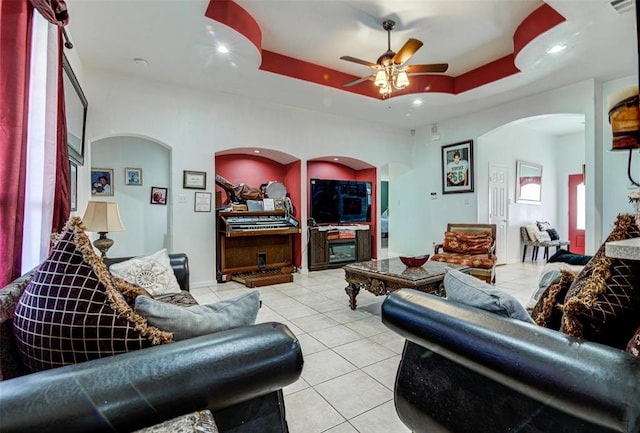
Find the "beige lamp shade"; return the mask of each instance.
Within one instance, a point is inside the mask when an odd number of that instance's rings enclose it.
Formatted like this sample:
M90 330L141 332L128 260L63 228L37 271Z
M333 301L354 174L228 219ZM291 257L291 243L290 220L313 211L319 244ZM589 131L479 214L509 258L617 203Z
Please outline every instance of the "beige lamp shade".
M115 202L89 201L83 217L83 222L86 227L87 231L94 232L105 232L126 231L120 217L118 207L118 203Z

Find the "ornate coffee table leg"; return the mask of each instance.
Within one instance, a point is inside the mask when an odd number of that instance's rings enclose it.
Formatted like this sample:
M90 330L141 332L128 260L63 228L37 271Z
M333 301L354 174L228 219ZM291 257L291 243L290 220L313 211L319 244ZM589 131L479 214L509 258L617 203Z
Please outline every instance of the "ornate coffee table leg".
M349 297L349 305L352 310L356 310L356 297L359 293L360 289L359 285L355 283L349 283L347 287L346 286L345 291Z

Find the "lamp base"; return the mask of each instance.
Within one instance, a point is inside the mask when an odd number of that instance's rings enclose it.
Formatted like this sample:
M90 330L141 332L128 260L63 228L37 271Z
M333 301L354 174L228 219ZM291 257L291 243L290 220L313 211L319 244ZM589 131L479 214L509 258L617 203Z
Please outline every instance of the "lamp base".
M99 232L100 237L93 242L93 244L101 253L101 258L106 258L107 256L106 254L109 248L113 245L114 241L106 237L107 232Z

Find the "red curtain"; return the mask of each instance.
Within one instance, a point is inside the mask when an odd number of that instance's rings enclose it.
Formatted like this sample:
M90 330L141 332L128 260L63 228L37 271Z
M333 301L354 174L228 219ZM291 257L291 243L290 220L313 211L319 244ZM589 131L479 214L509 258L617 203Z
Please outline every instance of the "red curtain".
M30 44L32 7L27 0L2 0L0 4L0 56L2 60L0 71L0 252L0 286L4 286L21 274L22 238L23 231L26 164L26 135L27 127Z
M58 95L57 118L57 131L56 168L56 172L54 205L52 219L52 232L56 233L61 231L68 219L70 214L70 171L68 151L67 134L63 80L62 58L63 54L62 43L62 28L60 27L58 33L58 44L59 48L58 63Z

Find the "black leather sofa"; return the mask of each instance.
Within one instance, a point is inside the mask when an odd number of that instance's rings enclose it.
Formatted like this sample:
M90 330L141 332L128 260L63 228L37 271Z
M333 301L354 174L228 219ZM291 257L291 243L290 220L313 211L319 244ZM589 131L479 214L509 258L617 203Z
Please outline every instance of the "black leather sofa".
M406 342L397 374L394 392L396 410L403 423L414 432L553 433L638 432L640 428L640 360L621 350L598 344L575 339L559 332L500 316L410 289L403 289L389 295L382 305L382 320L385 325L405 338Z
M212 411L220 433L288 432L282 388L298 379L302 371L303 359L299 342L286 326L278 323L266 323L226 331L82 363L25 375L0 382L0 429L3 433L20 432L125 432L156 424L180 415L207 408ZM188 260L185 254L170 255L171 263L181 288L188 290ZM0 322L0 351L8 350L7 327L12 327L9 319ZM7 293L8 286L0 290L0 296Z

